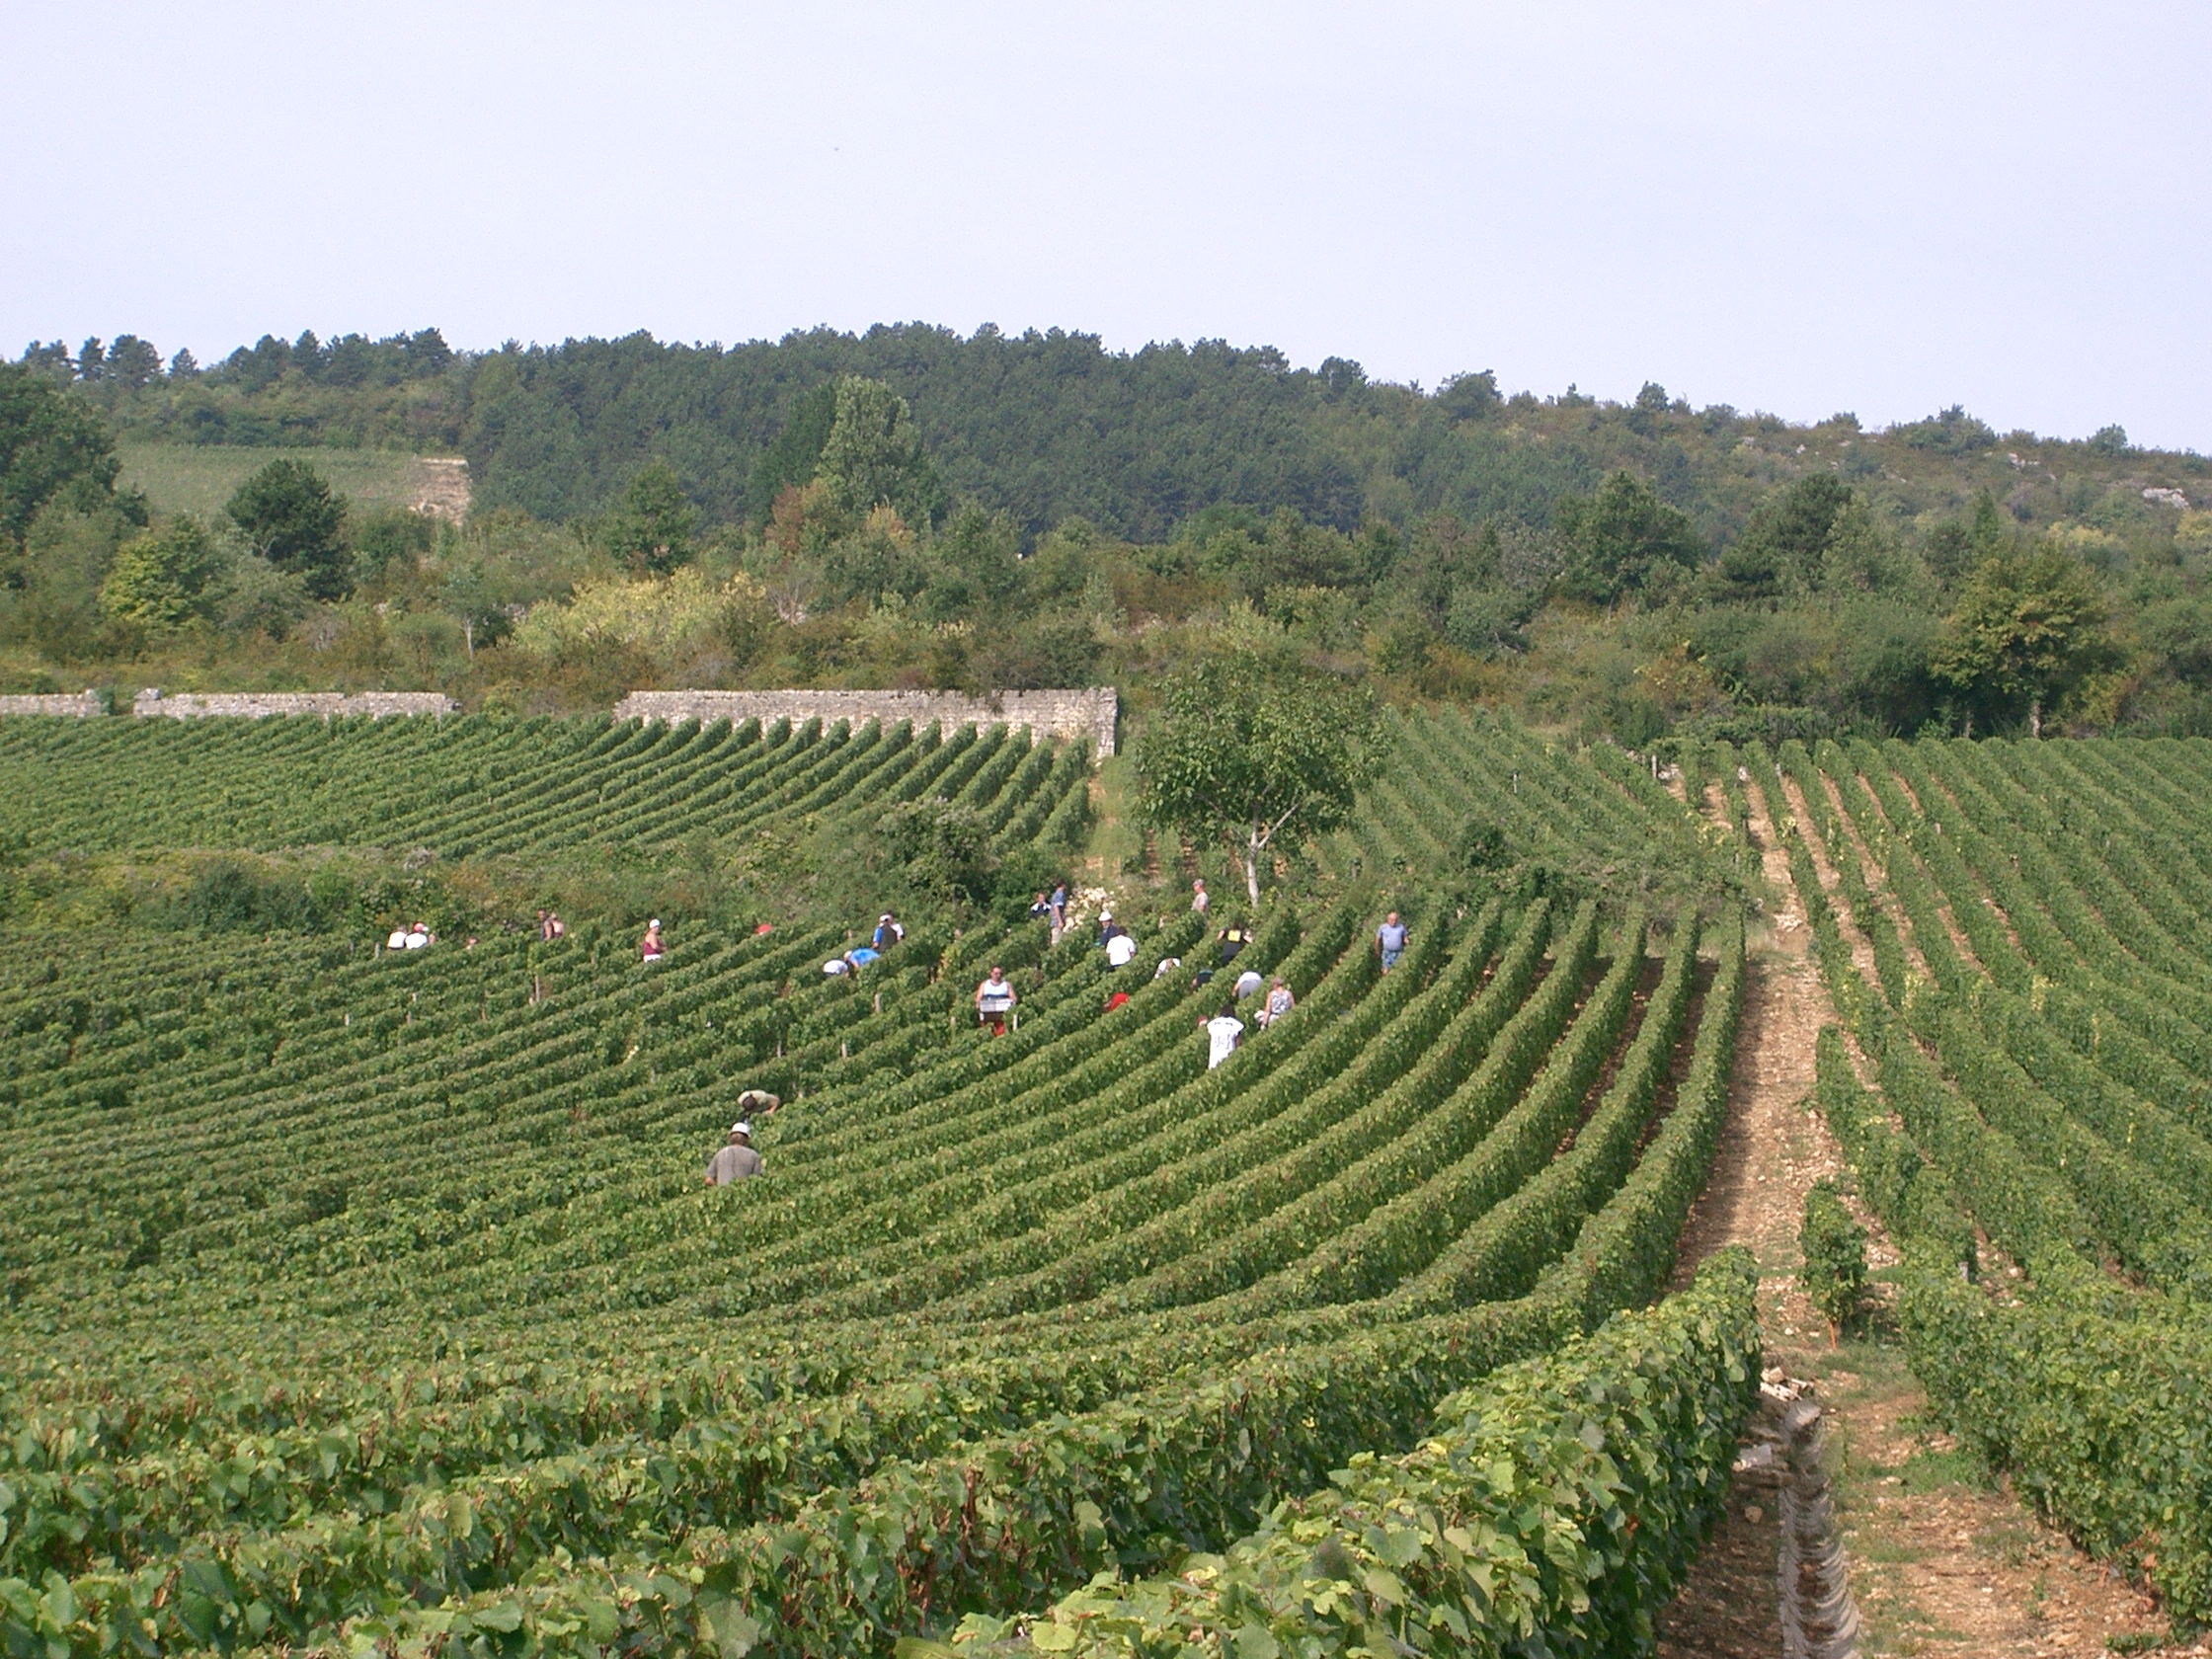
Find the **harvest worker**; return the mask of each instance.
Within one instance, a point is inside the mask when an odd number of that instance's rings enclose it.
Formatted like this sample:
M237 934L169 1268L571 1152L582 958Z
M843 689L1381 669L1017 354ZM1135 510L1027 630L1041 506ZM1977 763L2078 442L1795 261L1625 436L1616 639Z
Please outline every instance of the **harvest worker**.
M886 951L905 938L904 926L897 922L892 912L883 912L872 939L873 948L879 952Z
M1113 936L1106 942L1106 954L1110 967L1117 969L1128 966L1137 953L1137 940L1125 930L1117 928Z
M1256 1016L1258 1024L1264 1028L1271 1026L1296 1005L1295 995L1285 980L1278 976L1273 980L1263 1006Z
M761 1173L764 1167L764 1159L750 1145L750 1124L742 1120L732 1126L728 1144L713 1153L706 1171L706 1185L727 1186Z
M1399 912L1391 910L1378 931L1376 945L1382 971L1386 973L1396 966L1402 955L1408 941L1408 930L1401 920Z
M1216 1068L1236 1051L1245 1028L1242 1022L1235 1018L1233 1003L1224 1003L1214 1018L1203 1023L1203 1027L1209 1039L1209 1069Z
M651 964L659 962L665 954L666 949L662 934L662 924L659 918L652 918L641 944L641 958L644 963Z
M1262 976L1255 970L1249 968L1237 976L1233 988L1233 995L1238 1001L1257 994L1263 988L1265 983Z
M1193 887L1192 910L1203 916L1208 912L1210 899L1203 879L1194 879Z
M1005 980L1002 966L993 965L985 980L979 984L974 998L981 1026L993 1038L1005 1031L1008 1019L1019 998L1011 984Z
M764 1115L778 1108L781 1104L780 1096L760 1088L748 1088L740 1093L736 1102L737 1108L746 1120Z
M1251 940L1252 935L1247 924L1239 921L1223 930L1220 936L1220 963L1225 968Z

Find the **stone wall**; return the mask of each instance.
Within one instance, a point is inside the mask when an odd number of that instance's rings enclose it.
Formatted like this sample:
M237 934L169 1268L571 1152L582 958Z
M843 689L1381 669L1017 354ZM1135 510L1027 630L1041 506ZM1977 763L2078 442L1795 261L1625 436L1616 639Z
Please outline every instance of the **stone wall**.
M0 695L0 716L17 715L43 715L77 717L105 716L109 710L102 693L89 689L73 695Z
M999 724L1025 726L1060 739L1090 741L1094 757L1114 754L1118 697L1114 687L1082 688L994 691L978 695L908 690L633 691L613 710L617 719L679 721L806 720L930 724L948 727Z
M364 693L224 693L164 695L156 688L141 689L132 702L133 716L186 719L207 717L263 718L273 716L310 714L324 717L368 715L372 717L441 715L456 711L454 699L442 693L374 692Z

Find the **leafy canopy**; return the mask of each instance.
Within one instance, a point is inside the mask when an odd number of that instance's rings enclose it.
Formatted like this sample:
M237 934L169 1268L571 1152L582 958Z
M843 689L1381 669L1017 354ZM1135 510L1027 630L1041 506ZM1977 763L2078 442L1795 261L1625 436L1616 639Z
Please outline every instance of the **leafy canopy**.
M664 460L654 459L642 467L627 489L620 510L612 515L609 527L609 550L635 570L648 574L665 574L690 559L698 515L674 470Z
M864 515L878 506L891 506L908 525L933 524L945 508L944 494L907 401L880 381L849 374L835 384L833 420L821 451L819 477L828 487L832 501L847 513Z
M1803 1266L1800 1279L1809 1297L1832 1326L1832 1337L1856 1319L1863 1305L1868 1267L1865 1249L1867 1234L1851 1214L1834 1183L1824 1177L1808 1191L1803 1208L1800 1237Z
M1968 577L1957 603L1930 657L1933 677L1958 691L1970 709L1998 717L2017 717L2024 709L2032 731L2039 736L2043 709L2113 660L2114 649L2105 632L2106 609L2094 576L2082 562L2058 548L2047 547L2031 553L2007 553L1984 561Z
M312 467L295 459L279 458L247 479L231 497L224 510L246 534L256 551L279 571L299 576L314 598L342 598L351 587L349 561L343 538L347 504Z
M20 551L33 518L46 502L65 493L85 498L80 504L87 510L112 494L120 467L108 427L94 411L64 390L52 376L26 365L0 365L0 530Z
M1567 554L1562 586L1571 594L1597 604L1613 604L1625 597L1667 589L1699 565L1705 549L1688 515L1656 495L1649 485L1625 470L1614 472L1591 498L1566 498L1555 510L1554 522Z
M1142 816L1156 827L1229 841L1245 864L1249 897L1257 904L1259 856L1271 848L1286 850L1344 822L1371 771L1380 737L1378 716L1370 696L1325 675L1300 672L1271 672L1253 656L1211 660L1165 682L1162 709L1143 734L1136 750Z
M160 530L143 534L120 546L99 594L101 609L114 619L155 629L173 629L199 615L210 614L221 590L221 580L227 561L220 546L196 517L181 516Z

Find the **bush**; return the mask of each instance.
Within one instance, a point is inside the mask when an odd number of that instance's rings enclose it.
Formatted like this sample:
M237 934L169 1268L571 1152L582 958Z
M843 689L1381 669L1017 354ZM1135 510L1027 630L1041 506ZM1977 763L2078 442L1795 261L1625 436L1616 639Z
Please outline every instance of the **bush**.
M983 822L971 809L937 800L903 803L882 818L876 828L893 859L902 866L915 887L947 902L981 904L990 896L989 833Z
M1832 1180L1818 1180L1806 1196L1799 1241L1803 1259L1800 1277L1808 1295L1832 1326L1832 1340L1857 1317L1863 1301L1867 1270L1865 1250L1866 1232L1854 1219Z

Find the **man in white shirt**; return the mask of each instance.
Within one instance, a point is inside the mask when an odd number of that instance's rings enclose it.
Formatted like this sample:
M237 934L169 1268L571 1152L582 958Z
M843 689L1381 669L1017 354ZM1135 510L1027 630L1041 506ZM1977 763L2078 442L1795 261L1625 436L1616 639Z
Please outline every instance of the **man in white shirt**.
M1224 1004L1216 1017L1204 1023L1204 1028L1209 1040L1209 1069L1219 1066L1236 1051L1245 1028L1242 1022L1235 1018L1232 1004Z
M1133 960L1137 950L1137 941L1128 932L1118 931L1107 943L1106 952L1110 966L1117 969L1126 966Z

